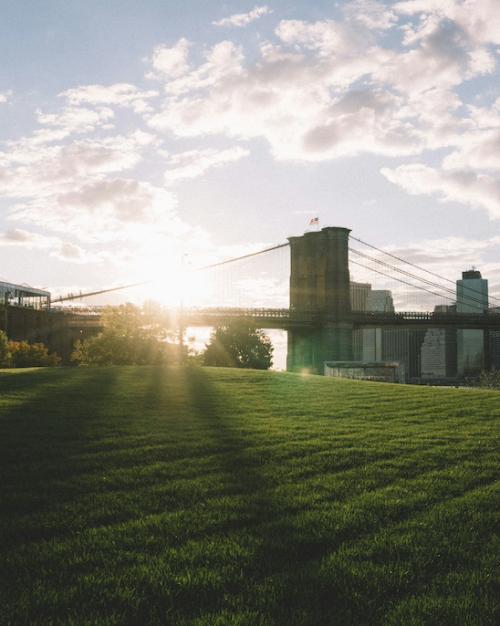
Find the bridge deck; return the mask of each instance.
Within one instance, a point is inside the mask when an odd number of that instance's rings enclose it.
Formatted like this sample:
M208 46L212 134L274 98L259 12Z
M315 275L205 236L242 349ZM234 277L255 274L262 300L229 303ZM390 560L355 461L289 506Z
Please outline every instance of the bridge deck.
M385 327L433 328L450 327L469 329L500 329L500 313L445 313L423 312L398 312L392 313L367 311L363 312L356 311L341 319L337 319L327 314L304 311L294 311L289 309L245 308L212 308L210 309L191 309L182 311L182 325L187 326L212 326L223 325L235 319L246 320L263 328L294 329L320 327L326 324L342 322L351 323L356 328ZM100 315L87 313L80 315L74 312L68 315L68 326L97 327L101 325ZM171 311L172 324L178 323L180 313Z

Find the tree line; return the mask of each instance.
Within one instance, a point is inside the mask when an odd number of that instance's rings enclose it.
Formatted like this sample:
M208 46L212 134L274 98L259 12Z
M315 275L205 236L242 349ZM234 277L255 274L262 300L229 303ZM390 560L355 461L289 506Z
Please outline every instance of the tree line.
M116 365L163 365L181 362L190 362L210 366L263 369L269 369L272 364L273 347L269 338L265 333L247 322L235 320L214 329L204 350L200 355L187 347L179 347L178 334L172 327L172 320L159 305L147 304L141 307L131 304L111 306L103 310L101 317L102 329L97 335L75 343L71 358L73 365L86 367ZM0 367L58 366L61 361L60 356L49 352L45 344L10 341L0 330Z

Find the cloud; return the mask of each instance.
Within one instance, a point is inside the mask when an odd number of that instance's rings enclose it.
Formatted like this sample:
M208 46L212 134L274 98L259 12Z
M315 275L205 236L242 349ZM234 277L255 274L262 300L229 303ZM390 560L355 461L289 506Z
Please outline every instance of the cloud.
M491 216L497 215L495 195L497 182L493 175L498 167L498 138L493 128L500 128L500 99L489 105L466 102L467 92L462 88L468 81L497 72L497 31L486 24L489 16L495 25L500 12L500 5L476 0L419 0L389 4L375 0L355 0L341 6L342 19L311 20L281 19L275 30L275 41L261 41L259 56L246 57L242 48L230 41L220 42L206 51L202 62L188 63L188 42L181 40L168 53L167 71L162 75L155 66L154 76L163 83L166 97L154 114L146 117L147 123L156 131L192 138L216 135L245 140L261 137L267 141L274 157L281 160L322 161L368 153L395 158L420 154L424 163L429 151L441 150L442 161L432 176L446 182L446 190L440 196L487 209ZM411 172L401 169L397 179L407 179ZM466 189L461 201L457 189ZM419 186L412 182L412 194ZM170 66L170 54L176 62Z
M481 208L486 210L492 219L500 219L500 179L471 170L448 170L433 168L423 164L414 164L410 165L403 165L393 169L384 167L381 172L389 181L397 185L407 192L413 195L436 195L443 201L452 201L469 205L474 208Z
M444 158L442 164L443 168L447 170L458 170L473 169L479 171L488 171L500 173L500 126L498 129L474 131L464 135L457 150L453 151Z
M73 188L92 177L101 177L107 174L132 168L141 160L143 151L155 141L152 134L136 131L127 135L120 135L98 139L77 140L67 144L49 145L40 145L37 136L16 141L8 142L8 150L0 154L0 193L8 197L16 198L52 195L68 188Z
M430 17L445 18L453 21L461 28L470 40L480 44L500 44L500 6L496 0L408 0L393 4L392 10L398 14L407 16L420 15L424 23Z
M81 134L93 132L99 127L106 129L112 128L111 120L114 118L114 113L109 107L100 107L96 109L92 109L84 107L69 106L56 113L44 113L39 110L36 113L39 124L46 127L34 132L32 139L33 143L41 144L56 141L60 141L73 134Z
M57 202L60 208L69 213L73 210L79 210L94 217L99 221L106 215L122 222L141 222L150 221L156 216L151 213L155 191L151 185L132 179L121 179L117 178L93 182L83 186L76 190L57 195Z
M178 81L167 85L167 89L175 94L165 100L162 112L149 118L148 123L156 130L173 132L178 135L192 137L208 134L220 134L238 138L266 137L276 158L283 159L321 160L371 151L383 154L412 154L422 149L422 142L417 131L403 119L398 119L397 114L403 103L397 95L378 89L361 89L346 93L345 89L334 91L336 79L343 85L348 75L358 77L377 64L376 55L361 59L356 65L349 59L345 65L326 60L313 65L304 55L285 52L277 46L264 45L261 50L262 61L249 68L245 67L245 58L230 42L223 42L209 51L207 62ZM326 44L322 35L318 44L323 52Z
M83 104L92 105L103 105L124 107L128 107L138 113L145 113L152 110L147 101L158 96L158 92L153 90L143 91L139 90L136 86L126 83L117 83L112 85L103 85L97 84L75 87L60 93L59 97L64 98L71 107L79 106Z
M169 94L176 96L219 85L221 81L236 77L242 74L242 63L244 59L242 48L227 40L216 44L204 53L204 62L195 68L187 66L185 70L176 75L159 76L153 73L150 77L167 79L164 90Z
M343 9L345 14L348 19L370 30L385 30L393 27L398 19L395 13L382 2L375 0L355 0L346 4Z
M181 37L174 46L170 47L163 45L157 46L154 50L151 59L151 63L155 71L147 76L151 78L158 76L169 79L173 79L178 78L188 72L190 68L188 57L189 51L191 44L187 39Z
M201 176L208 170L213 168L222 166L228 163L235 162L249 155L249 150L241 147L234 147L222 150L209 149L188 151L172 155L168 160L168 168L165 174L165 181L168 183L174 183L180 180L193 178Z
M350 25L333 20L326 20L314 22L308 22L300 20L282 20L275 31L278 38L283 42L289 45L293 44L317 52L320 56L337 55L342 55L348 52L356 51L362 43L362 35L357 33Z
M175 213L176 202L174 196L162 189L145 182L129 178L114 178L94 181L78 186L73 189L61 190L45 197L39 194L15 206L9 218L43 227L55 232L70 233L83 242L108 242L124 240L131 242L137 242L150 235L151 228L157 231L179 230L181 223Z
M272 13L272 11L268 6L264 5L262 6L256 6L250 11L246 13L235 14L217 21L212 22L213 25L221 27L237 27L239 28L244 27L251 23L268 14Z
M97 260L97 256L86 253L80 246L73 243L61 240L60 238L22 229L15 228L0 233L0 247L19 247L32 250L40 250L48 253L52 257L67 261L78 263L89 262Z
M0 104L5 103L6 103L9 101L13 94L13 91L11 90L7 90L9 91L0 92Z

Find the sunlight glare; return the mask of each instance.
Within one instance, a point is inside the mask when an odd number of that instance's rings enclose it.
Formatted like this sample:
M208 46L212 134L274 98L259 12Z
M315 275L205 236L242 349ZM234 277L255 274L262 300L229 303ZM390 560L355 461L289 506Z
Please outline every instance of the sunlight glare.
M180 254L165 252L147 258L142 264L138 273L149 281L143 288L144 299L157 302L162 305L177 308L183 306L201 306L206 303L210 292L210 279L202 273L194 271Z

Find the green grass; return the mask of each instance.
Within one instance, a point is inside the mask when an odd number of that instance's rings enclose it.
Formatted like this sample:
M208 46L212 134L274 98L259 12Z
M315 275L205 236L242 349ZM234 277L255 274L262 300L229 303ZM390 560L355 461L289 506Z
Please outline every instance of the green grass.
M2 542L0 624L100 624L245 625L491 625L500 623L499 555L500 499L499 462L500 396L498 392L384 385L285 374L215 369L167 370L148 368L59 369L0 372L0 535Z

